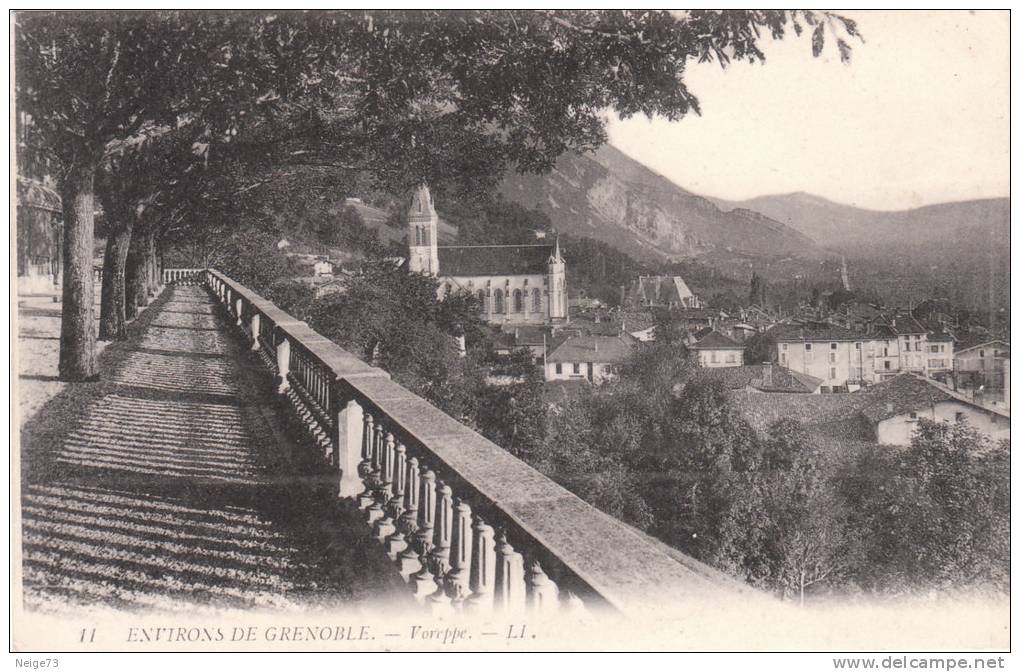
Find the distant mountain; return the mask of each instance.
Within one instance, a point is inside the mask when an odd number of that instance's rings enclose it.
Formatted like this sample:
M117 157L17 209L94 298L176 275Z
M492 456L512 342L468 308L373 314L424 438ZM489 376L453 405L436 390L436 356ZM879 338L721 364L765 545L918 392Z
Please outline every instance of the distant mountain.
M854 288L866 289L887 300L906 304L930 297L949 298L958 305L982 311L1010 309L1010 203L1008 197L936 204L902 211L877 211L842 205L804 192L768 196L737 202L713 199L722 209L740 213L750 209L790 226L811 237L826 249L844 254L850 263L850 279Z
M976 243L989 244L1009 244L1009 198L998 198L936 204L902 211L877 211L839 204L811 194L798 192L789 194L765 196L738 202L712 199L722 210L731 211L751 210L783 223L814 239L823 247L840 251L867 250L877 247L941 248L950 250L961 244L971 247Z
M792 228L751 210L741 209L724 212L708 199L685 190L609 145L605 145L594 154L566 154L560 158L554 170L546 175L508 175L501 186L501 192L507 199L546 212L559 232L601 240L639 259L674 260L691 256L732 254L740 256L763 257L797 256L815 258L823 254L813 240Z

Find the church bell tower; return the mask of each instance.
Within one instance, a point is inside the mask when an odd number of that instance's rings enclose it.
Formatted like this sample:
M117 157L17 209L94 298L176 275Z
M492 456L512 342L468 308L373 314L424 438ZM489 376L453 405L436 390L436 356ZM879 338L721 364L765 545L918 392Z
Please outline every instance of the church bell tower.
M558 324L567 322L569 316L566 283L566 265L560 251L558 235L554 250L548 261L548 316L551 323Z
M407 231L409 252L408 257L408 268L411 272L424 273L438 277L439 269L437 242L438 216L428 187L423 183L416 189L408 215L408 226Z

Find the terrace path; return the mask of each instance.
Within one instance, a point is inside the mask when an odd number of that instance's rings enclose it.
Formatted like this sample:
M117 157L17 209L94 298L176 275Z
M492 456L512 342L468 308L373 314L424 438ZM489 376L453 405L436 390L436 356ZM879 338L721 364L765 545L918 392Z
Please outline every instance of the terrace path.
M195 611L232 609L327 610L342 605L346 611L370 599L410 600L399 576L391 570L379 545L367 542L368 529L353 509L337 500L335 485L321 467L301 458L306 453L291 444L282 404L271 395L267 375L228 330L219 309L203 287L171 286L132 324L130 340L110 345L100 357L101 382L68 386L43 405L22 427L21 509L24 595L27 608L55 612L85 608Z

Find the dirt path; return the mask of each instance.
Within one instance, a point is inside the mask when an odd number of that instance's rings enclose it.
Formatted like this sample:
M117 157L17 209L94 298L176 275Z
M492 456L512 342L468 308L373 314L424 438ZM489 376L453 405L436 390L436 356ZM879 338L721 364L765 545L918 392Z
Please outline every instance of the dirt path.
M404 586L377 545L366 540L367 527L335 499L330 475L320 467L292 456L303 454L279 430L286 425L269 381L246 349L229 336L218 310L203 287L172 287L137 320L128 341L111 345L100 359L102 378L98 383L69 385L47 402L22 429L23 584L26 607L50 612L90 607L180 611L259 608L303 611L404 597Z

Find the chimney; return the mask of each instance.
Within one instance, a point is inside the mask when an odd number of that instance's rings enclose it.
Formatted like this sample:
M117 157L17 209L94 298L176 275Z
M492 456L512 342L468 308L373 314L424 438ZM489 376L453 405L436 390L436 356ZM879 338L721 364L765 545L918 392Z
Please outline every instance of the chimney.
M771 362L767 362L763 364L762 375L763 373L763 383L766 388L771 388L773 384L773 371Z

